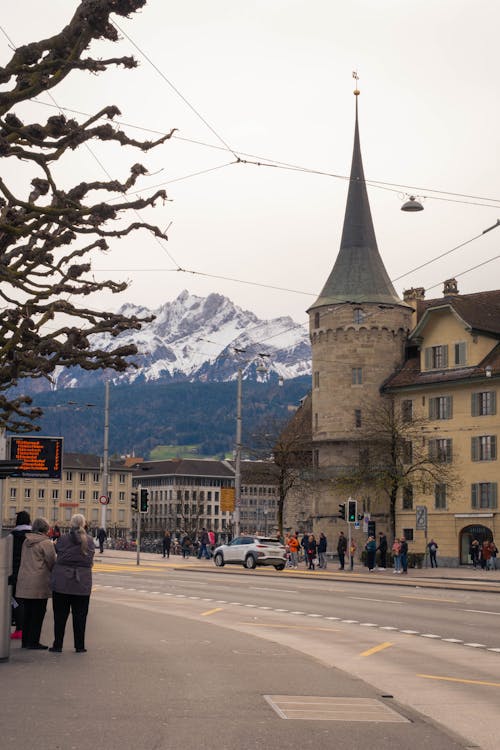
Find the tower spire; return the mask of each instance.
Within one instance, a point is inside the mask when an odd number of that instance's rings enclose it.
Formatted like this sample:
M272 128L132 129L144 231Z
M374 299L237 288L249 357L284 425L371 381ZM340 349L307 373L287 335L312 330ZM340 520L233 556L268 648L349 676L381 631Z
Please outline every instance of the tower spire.
M360 92L357 87L358 77L357 72L352 73L356 81L355 96L355 123L354 142L350 177L340 249L336 261L328 279L320 295L310 310L321 306L349 302L361 303L366 302L398 304L404 304L399 298L389 278L378 249L366 187L361 154L358 119L358 100Z

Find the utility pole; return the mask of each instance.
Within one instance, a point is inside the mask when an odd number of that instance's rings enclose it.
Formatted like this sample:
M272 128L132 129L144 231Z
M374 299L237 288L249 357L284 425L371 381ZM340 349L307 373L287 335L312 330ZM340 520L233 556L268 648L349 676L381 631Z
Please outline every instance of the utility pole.
M136 515L137 530L136 539L136 563L139 567L140 563L140 555L141 533L141 518L142 514L140 508L141 484L139 484L137 488L138 496L138 507Z
M241 496L241 456L242 424L242 368L240 366L237 372L237 405L236 428L236 441L235 464L235 499L234 522L234 534L236 538L240 533L240 518Z
M102 495L109 499L108 493L109 489L109 381L105 380L105 394L104 417L104 434L103 457L102 482ZM107 504L103 504L101 507L101 528L106 529Z

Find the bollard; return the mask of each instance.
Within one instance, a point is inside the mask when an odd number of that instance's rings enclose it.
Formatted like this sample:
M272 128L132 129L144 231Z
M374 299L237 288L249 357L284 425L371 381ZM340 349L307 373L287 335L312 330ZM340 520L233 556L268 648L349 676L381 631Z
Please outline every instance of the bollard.
M10 534L0 539L0 661L5 661L9 659L10 653L11 610L11 587L8 583L8 579L12 572L13 538Z

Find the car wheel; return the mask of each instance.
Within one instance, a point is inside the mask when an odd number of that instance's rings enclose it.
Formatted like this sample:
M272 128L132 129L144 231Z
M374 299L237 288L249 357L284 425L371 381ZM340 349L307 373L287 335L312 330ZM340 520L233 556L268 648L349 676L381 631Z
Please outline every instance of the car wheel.
M285 564L282 563L274 566L276 570L280 571L284 569L285 568Z
M217 553L214 558L215 565L218 567L223 567L224 565L224 559L222 553Z
M256 563L255 559L252 555L248 555L246 559L245 558L244 566L248 569L255 569L256 565Z

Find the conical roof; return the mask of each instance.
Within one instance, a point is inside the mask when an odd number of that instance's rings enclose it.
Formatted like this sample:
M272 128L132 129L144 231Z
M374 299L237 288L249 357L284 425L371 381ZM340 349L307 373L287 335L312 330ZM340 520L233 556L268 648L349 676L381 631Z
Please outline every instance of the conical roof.
M335 264L319 297L309 310L322 306L347 302L360 303L369 302L391 304L404 304L399 298L390 280L378 250L365 181L360 146L358 120L357 93L356 100L355 134L349 187L340 249Z

